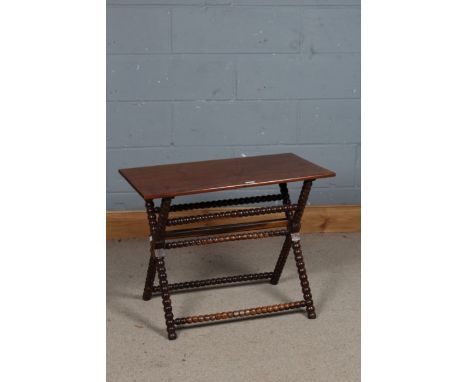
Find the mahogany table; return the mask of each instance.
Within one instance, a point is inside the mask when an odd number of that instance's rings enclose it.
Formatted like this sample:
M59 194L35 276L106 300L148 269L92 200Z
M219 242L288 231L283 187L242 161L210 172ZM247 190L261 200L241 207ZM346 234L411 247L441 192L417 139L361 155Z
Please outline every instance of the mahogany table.
M308 318L313 319L316 315L301 248L299 232L301 220L314 179L336 176L334 172L318 166L291 153L283 154L206 161L124 169L118 171L140 195L145 201L150 230L150 258L142 300L149 301L154 294L161 294L169 340L176 339L176 326L220 320L232 320L257 315L263 315L305 307ZM232 241L264 238L278 236L286 236L273 272L268 272L168 284L165 262L166 250L197 245L204 245ZM303 300L259 307L184 317L174 318L170 296L170 291L231 283L266 280L274 285L278 283L291 247L293 251L303 295ZM171 205L172 199L179 196L267 185L279 184L280 194L237 198L194 203ZM282 218L187 229L174 229L166 231L166 227L219 219L257 216L278 213L285 214ZM169 212L217 207L268 202L281 200L283 205L256 208L236 209L224 212L208 213L201 215L169 218ZM299 198L296 204L291 203L288 191L287 182L303 181ZM161 199L160 207L155 207L153 199ZM153 285L157 273L159 282L157 286Z

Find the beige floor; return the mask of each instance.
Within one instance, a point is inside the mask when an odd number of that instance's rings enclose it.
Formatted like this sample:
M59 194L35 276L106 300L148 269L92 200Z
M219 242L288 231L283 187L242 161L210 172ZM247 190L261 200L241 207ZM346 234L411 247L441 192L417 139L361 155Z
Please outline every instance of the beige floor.
M293 313L232 323L215 324L178 330L178 340L167 341L160 298L156 297L146 303L140 299L144 282L148 257L148 240L108 241L107 261L107 382L128 381L174 382L249 381L304 381L351 382L360 380L360 234L309 234L302 237L306 265L318 316L316 320L308 320L303 312ZM274 238L179 249L169 251L166 262L170 282L199 279L228 275L272 271L282 240ZM290 255L279 285L273 286L267 283L238 286L173 294L172 299L175 316L224 311L302 299L294 261Z

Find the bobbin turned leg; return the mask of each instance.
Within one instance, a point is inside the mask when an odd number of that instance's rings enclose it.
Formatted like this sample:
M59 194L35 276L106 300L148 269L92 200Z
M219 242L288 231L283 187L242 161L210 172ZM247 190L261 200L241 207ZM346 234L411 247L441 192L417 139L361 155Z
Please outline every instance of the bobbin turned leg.
M297 209L293 216L287 215L290 222L289 227L290 235L287 236L271 281L272 284L279 279L291 246L293 250L295 260L300 280L308 318L312 319L316 318L315 308L314 307L310 288L306 271L301 247L299 234L301 221L306 204L312 185L312 181L308 180L303 182L303 184L297 205ZM283 197L283 203L290 202L286 187L282 186L281 190Z
M177 338L175 327L174 318L172 310L172 305L170 297L164 258L164 241L163 236L165 232L168 216L170 210L171 198L162 198L157 227L155 234L156 238L153 238L154 246L156 254L156 270L158 274L159 286L161 294L165 316L165 321L169 339L173 340Z
M145 204L149 223L150 231L150 256L145 285L143 295L143 300L146 301L151 300L156 271L156 259L155 255L153 242L154 242L153 238L156 234L157 228L157 222L155 209L154 205L153 200L146 200Z
M154 281L156 272L158 273L159 289L161 294L165 316L166 325L169 339L176 339L176 335L168 284L164 258L164 241L162 238L165 230L171 203L171 198L164 198L161 202L161 206L159 210L159 219L156 219L156 213L153 200L146 200L146 206L150 228L150 249L151 253L143 296L144 301L150 300L154 289Z
M300 225L303 214L312 185L312 180L305 180L303 184L299 197L296 210L294 214L290 211L285 212L286 216L289 221L288 229L289 233L285 240L274 270L272 278L270 282L271 284L276 285L278 282L286 262L292 244L291 235L300 231ZM283 199L283 205L290 205L291 203L286 183L281 183L280 188Z
M172 306L171 301L169 293L167 277L164 259L164 257L156 257L156 265L158 274L159 284L161 291L161 295L163 304L165 320L169 339L172 340L176 339L177 337L175 330L174 315L173 317Z
M314 307L310 288L304 262L300 241L299 230L300 232L300 224L313 181L304 181L299 198L298 203L299 207L293 217L291 238L292 242L292 247L297 268L301 284L302 291L304 298L308 318L312 319L316 318L315 308Z
M292 247L297 268L298 272L305 304L308 318L311 319L315 319L316 317L315 309L313 303L312 296L305 267L304 260L302 253L300 242L299 234L292 234Z
M273 275L270 281L271 285L277 285L285 264L290 251L291 245L291 237L289 233L285 239L279 256L273 272ZM281 183L279 184L283 202L283 205L291 205L290 197L286 183ZM286 211L285 214L290 224L292 223L293 213L290 211ZM298 208L302 208L299 205Z

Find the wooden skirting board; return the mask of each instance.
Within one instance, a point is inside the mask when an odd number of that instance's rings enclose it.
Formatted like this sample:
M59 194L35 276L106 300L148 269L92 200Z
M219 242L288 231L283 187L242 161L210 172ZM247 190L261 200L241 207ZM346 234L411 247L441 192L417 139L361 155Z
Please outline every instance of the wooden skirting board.
M302 233L326 232L359 232L361 227L360 216L360 205L330 205L326 206L307 206L304 213L301 230ZM149 236L147 216L145 211L109 211L107 214L107 239L119 239L142 238ZM240 218L218 219L205 222L184 225L184 228L189 228L232 223L258 220L258 216ZM197 215L209 213L226 211L233 208L209 208L209 209L175 212L170 214L171 218L175 217ZM179 229L182 227L168 227L168 231L172 229ZM270 215L270 219L276 215ZM280 213L278 216L282 217Z

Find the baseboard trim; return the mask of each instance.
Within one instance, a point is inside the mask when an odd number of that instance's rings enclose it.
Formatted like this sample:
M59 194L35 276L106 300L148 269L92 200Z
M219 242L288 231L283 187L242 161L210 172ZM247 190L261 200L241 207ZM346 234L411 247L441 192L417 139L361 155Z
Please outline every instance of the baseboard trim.
M361 226L361 209L360 205L329 205L325 206L307 206L303 216L301 232L305 233L328 232L360 232ZM107 211L107 240L120 239L143 238L149 235L146 211ZM196 210L172 213L171 217L195 215L206 213L219 212L228 210L230 208L209 208L211 209ZM218 219L210 222L187 225L184 227L195 227L206 226L216 224L226 224L229 222L236 222L236 219ZM252 217L241 220L246 221L258 219L258 217Z

